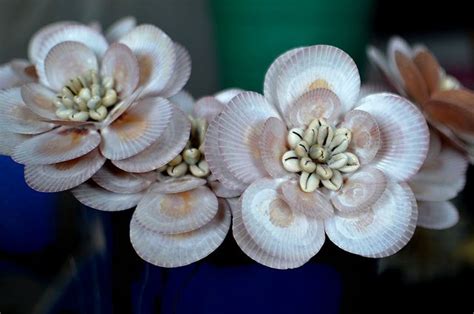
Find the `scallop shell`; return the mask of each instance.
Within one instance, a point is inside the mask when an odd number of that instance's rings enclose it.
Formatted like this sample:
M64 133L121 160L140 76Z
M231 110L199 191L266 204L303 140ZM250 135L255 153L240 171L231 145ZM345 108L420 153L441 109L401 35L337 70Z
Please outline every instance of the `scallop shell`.
M172 103L176 105L188 116L193 114L194 107L195 103L195 101L192 95L186 91L182 90L175 95L169 98L169 99Z
M132 245L139 256L146 261L154 265L162 267L176 267L188 265L201 259L207 256L220 246L225 238L230 227L231 219L230 211L222 199L219 205L219 211L211 221L202 227L190 232L172 235L159 233L146 228L136 219L137 211L133 214L130 226L130 237Z
M379 50L373 46L369 46L367 50L367 56L369 60L381 73L382 76L389 85L402 96L406 95L404 88L403 83L399 74L400 73L393 73L388 63L388 61L384 54ZM388 92L388 90L384 90L382 91L376 91L379 92ZM361 89L361 93L363 93L363 86ZM368 96L370 94L365 94L364 96ZM361 99L363 96L361 95L359 96Z
M29 187L36 191L43 192L59 192L71 189L88 180L101 168L105 161L105 158L100 154L97 148L85 155L78 158L51 165L29 165L25 166L25 180Z
M381 136L381 147L371 164L382 170L385 174L398 181L403 181L408 179L418 172L426 157L429 143L429 131L425 120L421 112L411 103L405 99L396 95L384 93L368 96L361 100L358 107L355 109L366 111L376 120Z
M93 181L103 188L109 191L117 193L137 193L145 190L153 183L152 176L147 176L143 174L138 174L127 172L115 167L109 162L96 173L92 178Z
M434 92L439 89L441 68L436 59L431 52L424 48L415 49L415 54L413 60L418 69L427 85L429 94Z
M290 177L291 173L285 170L282 164L281 159L283 155L288 149L286 144L288 131L284 123L280 119L272 117L266 120L262 131L260 135L259 145L262 163L267 173L274 178L279 178Z
M28 135L27 135L5 132L0 132L0 155L12 156L10 155L12 155L15 148L28 139L32 137Z
M242 195L242 219L246 229L256 244L270 255L286 260L293 261L309 260L313 256L319 251L325 240L323 223L291 208L284 200L280 191L281 185L284 181L264 178L257 181L250 185Z
M326 233L331 241L343 250L363 256L376 258L388 256L396 253L410 240L415 230L417 218L417 210L415 198L409 187L405 184L399 184L389 181L387 185L387 188L382 196L372 207L372 209L352 218L343 217L336 215L326 220L325 225Z
M168 177L159 182L156 182L150 190L154 193L163 194L175 193L179 193L189 191L204 185L208 182L205 179L199 178L190 175L186 175L181 177L175 178Z
M187 50L181 45L175 42L174 46L176 57L175 66L172 77L165 87L160 93L161 96L167 98L177 94L185 86L189 79L191 72L191 58Z
M214 96L217 100L226 105L230 102L232 98L233 98L242 92L244 92L244 90L236 88L228 88L230 89L225 89L215 94Z
M196 103L194 107L194 114L196 117L203 118L209 123L223 110L225 105L212 96L207 96L199 99Z
M439 202L427 202L419 201L418 204L418 211L419 213L418 218L417 225L425 228L432 229L441 230L453 227L459 220L459 215L458 211L454 205L450 202L445 201Z
M135 18L131 16L127 16L127 17L120 18L120 19L116 21L106 30L105 35L108 42L111 43L117 41L125 35L136 27L137 22Z

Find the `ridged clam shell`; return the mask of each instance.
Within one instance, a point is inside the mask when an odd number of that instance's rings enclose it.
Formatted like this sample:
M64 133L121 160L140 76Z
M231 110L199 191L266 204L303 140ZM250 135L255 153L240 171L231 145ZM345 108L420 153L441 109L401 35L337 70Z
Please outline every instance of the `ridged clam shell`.
M281 160L282 156L288 149L286 144L288 131L285 124L278 118L271 117L265 121L263 129L260 136L259 144L261 159L264 167L266 171L271 177L276 178L290 177L292 174L284 169Z
M190 175L186 175L181 177L175 178L169 177L153 184L153 186L150 190L155 193L167 194L170 193L179 193L195 189L206 184L207 182L205 179L199 178Z
M160 93L161 96L166 98L175 95L185 86L188 81L191 74L191 58L186 48L179 44L175 42L174 47L176 58L173 74L172 78L168 82L164 89Z
M418 211L419 213L418 218L417 225L425 228L432 229L441 230L449 228L455 225L459 220L459 215L458 211L454 205L450 202L446 201L438 202L429 202L420 201L418 204Z
M92 178L93 181L103 188L112 192L119 193L137 193L145 190L153 183L152 176L147 176L144 174L126 172L116 167L109 162L96 173Z

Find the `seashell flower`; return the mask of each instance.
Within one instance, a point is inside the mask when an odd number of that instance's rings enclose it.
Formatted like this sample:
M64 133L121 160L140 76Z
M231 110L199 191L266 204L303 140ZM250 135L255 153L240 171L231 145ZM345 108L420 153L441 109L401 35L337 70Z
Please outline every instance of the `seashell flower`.
M402 95L407 97L419 106L431 126L435 128L450 140L451 144L465 152L472 164L474 160L474 92L461 86L458 80L445 72L431 52L425 47L421 45L415 45L412 49L402 38L394 37L389 41L386 58L380 51L373 47L368 47L368 57L384 76L390 85Z
M140 257L148 262L161 267L177 267L187 265L205 257L214 251L223 241L230 227L231 213L225 198L239 196L240 192L227 189L211 177L203 149L208 124L226 105L225 101L240 91L230 90L219 93L214 97L204 97L196 103L188 93L181 92L170 99L179 106L179 119L172 120L171 125L156 145L163 146L162 150L152 150L150 155L145 158L139 156L126 163L114 163L108 162L87 182L72 190L73 195L83 204L100 210L113 211L128 209L136 206L130 225L130 237L132 245Z
M56 192L72 189L92 177L106 162L126 171L134 167L135 160L151 160L155 155L162 156L150 163L135 166L153 170L154 165L159 166L169 152L162 140L171 136L170 129L177 134L187 131L186 116L167 99L182 90L190 75L190 59L186 50L174 42L160 29L151 25L136 26L133 19L128 18L117 23L107 32L109 40L95 29L78 23L62 22L49 25L38 31L30 41L28 52L30 61L34 65L39 81L0 91L0 130L3 136L0 151L25 166L25 179L30 187L40 192Z
M16 59L0 66L0 90L22 85L31 82L38 80L33 66L26 60Z
M209 125L208 136L215 129L217 140L210 148L207 137L205 150L210 169L221 169L221 176L227 176L246 187L238 203L233 203L233 235L241 249L254 260L269 267L282 269L300 267L319 251L325 240L325 234L339 247L351 253L369 257L384 257L395 253L408 242L416 226L417 208L413 192L406 182L417 173L426 157L428 146L428 128L421 112L406 99L387 93L374 94L359 100L360 79L356 65L346 53L332 46L318 45L292 50L277 58L267 72L264 85L264 96L254 92L244 92L234 97L220 115ZM212 149L218 152L218 158L210 160L208 152Z

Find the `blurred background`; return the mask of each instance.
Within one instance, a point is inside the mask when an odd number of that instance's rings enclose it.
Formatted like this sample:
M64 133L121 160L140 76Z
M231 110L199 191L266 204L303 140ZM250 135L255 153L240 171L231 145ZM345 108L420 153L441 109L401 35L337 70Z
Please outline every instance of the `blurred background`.
M129 242L128 229L131 212L105 213L83 207L68 194L40 194L29 189L23 181L23 169L8 158L0 155L0 313L341 313L400 312L415 308L437 312L443 307L450 307L450 313L473 313L472 288L474 280L474 209L472 196L473 170L469 169L466 189L455 201L461 213L461 222L449 230L433 232L419 228L409 245L396 255L381 261L361 258L343 252L326 241L324 248L311 262L296 270L277 271L258 265L243 254L229 235L221 248L202 261L179 269L162 269L143 262L134 252ZM193 61L192 76L186 88L197 98L233 85L261 92L265 70L278 55L294 47L321 43L335 45L346 51L355 59L364 78L366 71L365 47L369 42L384 48L388 38L396 33L411 42L423 42L433 51L447 71L457 77L467 87L474 88L474 21L470 7L464 1L454 0L442 5L413 1L338 0L328 1L304 0L90 0L70 1L48 0L0 0L0 65L14 58L26 58L28 40L39 27L58 20L74 20L86 23L98 22L105 28L118 18L131 15L141 23L155 24L188 49Z

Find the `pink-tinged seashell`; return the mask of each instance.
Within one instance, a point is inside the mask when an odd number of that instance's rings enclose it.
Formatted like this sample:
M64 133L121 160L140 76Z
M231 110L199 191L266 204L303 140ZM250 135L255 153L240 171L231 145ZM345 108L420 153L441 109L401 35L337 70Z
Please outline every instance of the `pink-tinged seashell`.
M301 127L309 125L315 118L325 118L328 122L333 123L338 119L341 108L341 104L339 98L331 90L324 88L317 88L305 93L292 104L288 110L288 122L291 127Z
M117 43L113 43L108 49L105 54L101 63L101 73L103 77L106 76L114 78L114 88L122 99L130 95L138 86L140 75L140 71L137 59L129 47L123 44Z
M372 83L364 83L361 87L361 89L359 95L359 99L361 99L372 94L381 93L387 93L392 91L392 88L391 88L382 82L374 82L376 83L370 82Z
M308 259L299 259L301 260L293 259L289 260L273 256L268 253L258 246L249 234L242 220L241 209L240 210L241 205L238 200L228 200L228 203L231 205L233 217L232 226L233 236L239 246L246 255L257 262L271 268L280 269L288 269L300 267L308 261Z
M397 52L401 53L407 57L411 58L413 55L413 51L406 41L400 37L394 35L389 41L387 47L387 64L392 74L391 77L395 76L396 81L398 82L400 87L402 87L401 91L405 91L404 92L403 96L406 92L404 87L404 83L397 65L396 58Z
M283 155L288 149L286 144L288 131L285 124L278 118L272 117L266 120L262 131L260 135L259 145L261 158L264 168L269 175L274 178L280 178L291 177L292 174L284 169L281 160Z
M173 106L173 116L163 133L163 135L150 146L141 152L127 159L112 161L114 165L123 170L131 172L137 172L141 173L151 171L165 165L179 154L185 146L190 134L191 123L185 114L179 109Z
M214 97L219 101L224 104L228 104L231 100L233 98L239 94L244 91L244 90L236 88L228 88L230 89L225 89L215 94Z
M387 188L381 198L372 206L371 210L352 218L343 217L336 215L324 221L325 225L326 233L331 241L343 250L363 256L376 258L388 256L394 254L398 251L410 240L416 227L417 215L416 201L412 192L406 184L399 184L389 181L387 184Z
M52 48L47 55L44 63L45 77L46 80L41 80L42 84L47 86L58 92L72 79L89 72L91 70L98 71L98 62L95 53L87 46L78 42L66 41L60 43Z
M53 47L61 43L69 41L76 42L83 44L90 48L99 58L103 56L108 47L108 44L104 36L92 28L84 25L76 24L63 24L62 26L54 29L43 36L38 44L35 55L35 62L36 70L41 82L43 83L47 82L45 71L45 61L48 54Z
M224 240L230 227L231 219L230 211L224 200L220 200L219 211L211 221L202 227L190 232L172 235L155 232L145 227L136 219L137 210L132 217L130 228L130 237L132 245L139 256L146 261L154 265L162 267L178 267L188 265L205 257L212 253Z
M418 204L418 212L419 212L417 225L425 228L432 229L441 230L453 227L459 220L459 214L455 206L451 203L447 201L435 202L429 202L419 201Z
M360 100L359 105L356 109L368 112L376 121L380 132L382 145L372 163L387 175L400 182L408 179L418 172L426 157L429 144L429 131L425 120L421 112L411 103L405 99L393 94L382 93L372 95Z
M127 16L120 19L116 21L106 30L105 35L108 42L111 43L115 42L119 40L128 33L136 27L137 22L135 18L131 16Z
M132 107L115 120L112 124L101 130L102 140L100 147L102 154L109 159L114 160L119 160L128 158L141 152L154 143L163 134L169 123L173 114L173 105L166 99L158 97L149 97L140 100Z
M177 234L195 230L205 225L216 215L218 208L218 202L216 197L206 186L200 186L192 190L184 192L169 194L165 194L155 193L152 188L143 198L139 203L135 212L134 216L137 221L146 228L156 232L168 234Z
M270 66L265 75L264 84L264 96L268 99L270 103L275 105L276 107L281 109L278 102L277 91L277 86L279 77L286 63L292 56L304 48L295 48L284 53L277 57L273 63Z
M242 195L242 219L246 229L256 244L270 255L290 261L295 261L308 260L318 252L322 246L325 240L323 223L291 208L283 199L280 189L284 180L278 180L265 178L256 181L248 187Z
M340 127L344 127L352 131L352 139L348 149L357 155L362 164L368 164L376 155L382 145L380 131L376 121L369 113L361 110L352 110L346 114L343 121L341 122Z
M101 155L98 149L96 148L89 153L78 158L55 164L41 165L29 165L25 166L25 179L28 185L33 189L40 192L58 192L68 190L77 186L83 183L93 176L102 166L106 159Z
M0 131L0 155L2 155L11 156L13 153L15 148L28 139L32 136L20 134Z
M308 193L302 191L297 181L289 180L282 184L281 190L284 199L289 206L294 210L302 213L308 216L319 220L323 220L333 215L334 211L333 207L329 201L328 197L318 190Z
M189 191L204 185L208 182L205 179L199 178L189 175L184 176L175 178L171 177L161 177L161 181L154 183L150 191L153 193L160 194L179 193Z
M170 97L177 94L185 86L189 79L191 72L191 58L187 50L181 45L175 42L174 44L174 48L176 56L175 66L172 77L167 84L160 94L163 97Z
M344 52L336 47L323 45L317 45L303 48L294 54L282 65L282 69L279 75L276 91L279 105L282 112L286 115L291 104L292 104L305 93L316 88L327 88L334 92L340 99L342 112L346 112L350 110L357 100L360 88L360 77L357 67L352 59Z
M259 145L260 135L263 129L264 123L269 117L279 117L278 113L266 100L262 95L251 92L243 92L233 98L226 108L219 117L218 124L218 144L220 152L225 164L230 172L237 178L245 183L249 184L262 177L267 175L262 163Z
M391 89L396 90L401 96L407 96L403 86L403 82L401 81L401 77L396 75L392 74L392 71L389 66L385 56L382 52L373 46L369 46L367 50L367 56L369 60L374 66L374 67L380 71L383 78L390 85ZM359 97L367 96L373 93L366 93L364 96L360 95ZM390 90L384 90L382 91L376 91L379 92L387 92ZM361 89L361 94L364 94L363 87Z
M55 113L56 108L53 102L55 100L56 94L51 90L40 84L36 83L29 83L21 86L21 96L24 102L29 109L39 116L46 119L51 120L57 120L58 118Z
M206 133L206 137L204 145L205 156L212 174L215 178L223 184L226 188L234 190L238 190L243 191L247 185L242 181L236 178L227 168L222 159L221 154L218 143L218 129L220 122L220 117L218 116L210 123Z
M234 198L239 196L243 193L242 192L241 190L234 190L226 188L221 182L216 181L212 181L208 183L214 193L217 197L226 198Z
M0 131L24 134L37 134L51 130L54 126L54 124L41 121L39 116L37 115L26 106L21 96L21 92L19 87L15 87L10 89L0 91Z
M176 95L170 97L169 100L174 104L180 108L187 116L192 115L193 113L195 102L193 96L188 92L184 90L179 91Z
M425 163L428 161L436 159L440 155L442 148L442 144L441 139L436 131L434 131L430 127L430 140L429 147L426 160Z
M334 206L337 210L337 214L342 217L355 217L355 216L371 210L371 206L377 202L383 194L387 186L387 180L382 171L371 167L367 167L361 169L348 177L345 181L341 189L332 195L331 200Z
M143 193L124 194L111 192L104 189L92 182L89 181L71 190L72 193L78 201L87 206L98 210L107 211L121 211L135 207L143 197Z
M34 66L29 63L28 61L20 59L15 59L7 63L0 65L0 90L20 86L26 83L36 80L36 74L34 70Z
M122 37L119 42L128 46L134 53L138 60L140 68L140 86L145 86L144 94L149 94L156 95L163 90L172 77L175 68L176 56L174 44L170 38L160 29L152 25L139 25Z
M143 191L149 187L153 182L152 178L157 176L156 175L152 176L151 175L134 173L126 172L122 170L117 168L110 163L108 163L98 171L92 178L93 181L101 187L112 192L119 193L137 193Z
M448 147L444 147L440 154L436 157L431 159L427 159L418 173L408 182L415 194L417 200L426 201L445 201L453 198L464 188L466 181L466 174L468 162L464 155L453 149Z
M213 96L207 96L199 99L196 103L194 107L194 114L196 117L203 118L209 123L225 108L225 104L219 101Z
M429 94L431 94L439 89L441 76L441 68L438 62L431 52L425 47L417 46L414 50L414 56L413 60L427 85Z
M24 142L16 148L12 157L16 162L27 165L54 164L74 159L85 155L90 152L98 146L100 142L100 136L98 132L92 129L78 128L71 128L61 127L33 137Z

